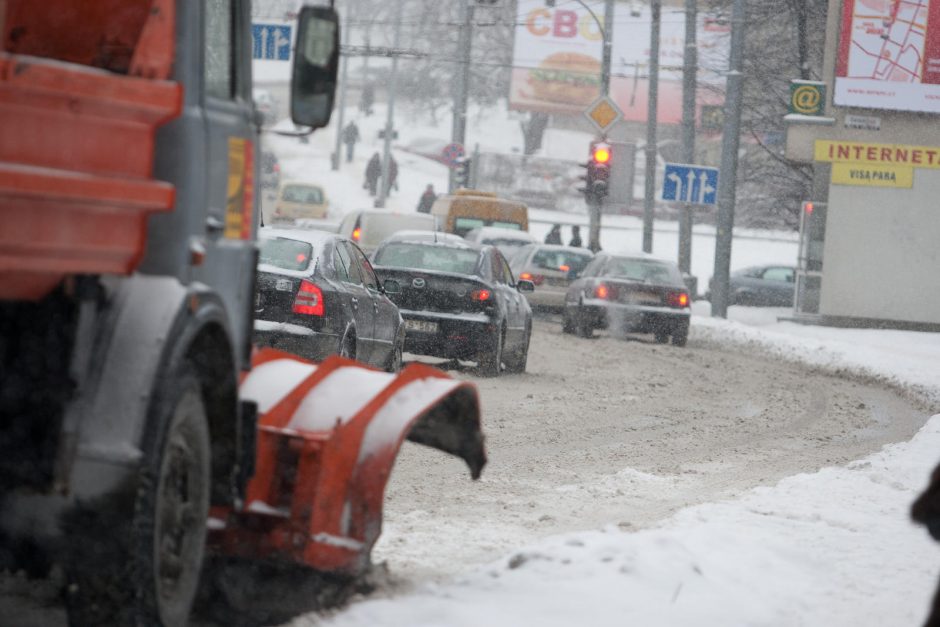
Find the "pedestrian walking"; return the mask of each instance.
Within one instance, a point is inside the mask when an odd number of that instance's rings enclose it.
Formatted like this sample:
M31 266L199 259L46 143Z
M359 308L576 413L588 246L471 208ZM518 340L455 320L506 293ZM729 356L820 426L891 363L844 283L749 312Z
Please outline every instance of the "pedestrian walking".
M420 198L417 207L417 211L421 213L430 213L433 205L437 197L432 184L428 184L424 192Z
M558 223L552 226L550 231L544 240L546 244L553 244L560 245L562 244L561 235L561 227Z
M398 174L398 168L397 161L390 154L389 161L389 169L386 190L386 196L390 195L391 188L392 189L398 190L397 178Z
M360 138L359 130L354 121L350 121L348 125L343 129L342 138L346 146L346 158L347 162L351 162L353 159L355 146Z
M365 173L365 181L363 187L368 189L371 196L376 196L378 181L381 174L381 161L379 153L375 152L368 162Z
M373 112L374 96L374 87L372 83L366 83L362 90L360 102L360 110L366 117L371 116Z
M568 246L575 247L580 247L583 245L582 240L580 234L580 230L579 226L575 225L572 228L572 236Z

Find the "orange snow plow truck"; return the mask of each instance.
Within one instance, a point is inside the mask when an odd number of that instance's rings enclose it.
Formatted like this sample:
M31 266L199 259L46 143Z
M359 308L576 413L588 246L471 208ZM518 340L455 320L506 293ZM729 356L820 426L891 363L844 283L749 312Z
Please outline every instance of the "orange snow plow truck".
M0 540L0 568L42 577L57 563L65 574L65 599L70 625L185 625L194 606L224 597L235 606L249 597L216 584L236 580L252 593L289 572L293 588L321 594L310 582L353 582L369 569L371 550L380 533L385 484L405 438L461 457L477 479L485 462L476 388L423 365L413 364L397 374L381 373L337 356L315 365L273 350L255 351L251 345L255 287L259 116L251 98L251 8L248 0L0 0ZM332 6L303 7L294 25L290 115L299 127L322 128L330 119L339 54L339 19ZM242 623L252 607L235 612ZM275 606L264 621L281 615Z

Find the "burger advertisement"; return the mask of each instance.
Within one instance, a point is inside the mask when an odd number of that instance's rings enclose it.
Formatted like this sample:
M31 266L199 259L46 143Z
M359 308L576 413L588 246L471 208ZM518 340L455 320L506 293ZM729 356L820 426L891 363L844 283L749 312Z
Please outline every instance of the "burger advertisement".
M578 2L557 2L550 8L544 0L518 0L517 8L512 75L509 101L511 109L580 116L600 95L604 8L603 3L591 3L594 15ZM612 41L612 60L610 93L628 121L646 122L647 110L651 14L648 6L617 4ZM671 9L663 13L660 40L660 77L659 120L664 123L677 123L681 118L681 68L684 51L684 12L680 9ZM699 90L698 104L720 104L721 70L727 67L728 30L711 28L707 11L700 11L697 38L699 57L698 83L712 83L720 89Z

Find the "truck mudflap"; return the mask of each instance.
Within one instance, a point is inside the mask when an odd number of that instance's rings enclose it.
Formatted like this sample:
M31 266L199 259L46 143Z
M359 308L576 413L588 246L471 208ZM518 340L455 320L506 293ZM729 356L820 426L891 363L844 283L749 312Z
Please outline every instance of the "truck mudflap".
M369 567L371 550L380 535L385 487L401 445L406 438L464 459L474 480L478 478L486 461L477 392L473 384L455 379L429 366L411 363L398 376L377 371L336 355L316 365L271 348L255 353L252 371L244 377L240 389L241 398L258 403L257 469L247 488L243 507L211 509L208 541L209 551L215 555L299 563L321 571L357 576Z

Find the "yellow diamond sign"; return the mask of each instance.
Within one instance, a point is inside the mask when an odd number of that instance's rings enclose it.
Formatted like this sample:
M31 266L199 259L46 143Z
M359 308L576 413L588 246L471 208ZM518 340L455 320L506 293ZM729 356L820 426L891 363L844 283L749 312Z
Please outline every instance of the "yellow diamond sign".
M609 96L602 96L586 109L584 114L594 125L601 132L605 132L619 120L622 116L621 112L614 101Z

